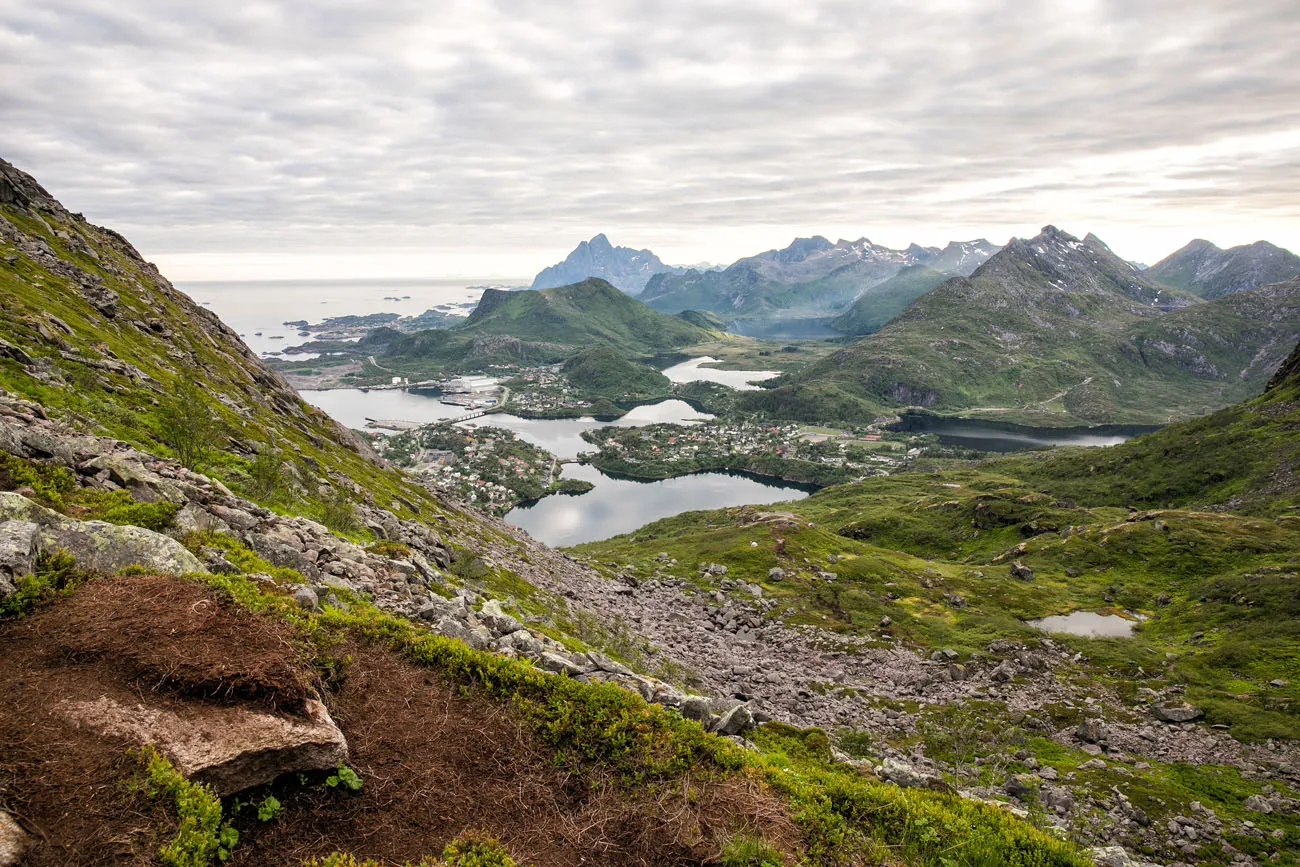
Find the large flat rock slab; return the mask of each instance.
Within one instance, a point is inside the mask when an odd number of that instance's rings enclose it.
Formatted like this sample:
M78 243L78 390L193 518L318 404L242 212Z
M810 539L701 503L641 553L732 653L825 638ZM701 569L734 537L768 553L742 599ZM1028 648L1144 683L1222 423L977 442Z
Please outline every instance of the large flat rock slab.
M27 846L27 837L18 824L9 814L0 809L0 867L13 867L21 863L21 858Z
M187 778L210 785L223 797L268 782L285 773L333 769L348 759L347 742L321 701L309 700L301 717L270 713L245 707L205 704L186 708L184 713L138 703L131 705L107 696L89 701L61 701L55 708L72 725L89 728L103 735L119 737L158 748Z

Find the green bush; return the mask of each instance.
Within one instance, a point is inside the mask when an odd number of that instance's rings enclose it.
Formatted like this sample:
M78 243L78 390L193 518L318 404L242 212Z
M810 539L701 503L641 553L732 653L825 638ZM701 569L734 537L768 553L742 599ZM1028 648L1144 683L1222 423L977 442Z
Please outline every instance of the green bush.
M146 791L152 797L161 797L171 801L178 818L178 827L174 838L162 847L159 853L162 863L171 867L208 867L214 859L225 862L239 839L238 831L223 821L222 803L209 787L189 781L176 770L168 760L148 745L141 752L141 758L146 766Z

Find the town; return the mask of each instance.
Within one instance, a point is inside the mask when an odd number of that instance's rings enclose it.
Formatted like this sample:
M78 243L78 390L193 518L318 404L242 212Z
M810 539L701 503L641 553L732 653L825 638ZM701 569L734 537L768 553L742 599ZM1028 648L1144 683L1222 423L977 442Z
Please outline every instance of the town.
M368 439L379 454L396 465L410 470L426 487L472 505L490 514L503 515L519 503L537 499L551 493L579 493L590 488L590 483L569 479L557 479L561 462L548 452L521 439L514 432L494 427L462 427L445 424L434 424L388 436L369 434Z

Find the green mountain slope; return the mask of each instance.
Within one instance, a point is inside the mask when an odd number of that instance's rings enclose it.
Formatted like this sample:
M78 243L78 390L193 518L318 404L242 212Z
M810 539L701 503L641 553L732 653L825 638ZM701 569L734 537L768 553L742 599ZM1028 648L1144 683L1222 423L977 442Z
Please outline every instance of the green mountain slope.
M667 377L649 365L629 361L608 347L596 347L571 358L561 367L572 387L588 399L603 397L613 401L643 400L668 394L671 384Z
M913 300L930 291L946 280L950 276L923 265L905 267L888 280L869 289L856 299L846 312L829 323L830 327L851 334L863 335L873 333L906 308Z
M652 356L711 339L717 334L689 321L652 310L601 279L593 278L571 285L542 290L511 291L488 289L464 324L454 328L403 335L389 329L379 329L357 344L354 352L378 356L382 368L421 378L434 369L480 369L492 364L537 364L558 362L592 346L604 346L631 358Z
M743 396L746 406L801 420L868 419L901 406L921 406L949 414L970 414L1049 425L1110 422L1162 423L1211 411L1257 392L1300 335L1300 280L1261 288L1208 302L1152 283L1092 235L1082 241L1049 226L1036 239L1015 240L968 278L952 278L918 299L885 327L802 371L770 382L771 389Z
M1161 284L1191 292L1203 298L1210 299L1272 283L1290 280L1300 275L1300 256L1267 242L1261 241L1224 250L1208 241L1197 239L1149 268L1143 275Z

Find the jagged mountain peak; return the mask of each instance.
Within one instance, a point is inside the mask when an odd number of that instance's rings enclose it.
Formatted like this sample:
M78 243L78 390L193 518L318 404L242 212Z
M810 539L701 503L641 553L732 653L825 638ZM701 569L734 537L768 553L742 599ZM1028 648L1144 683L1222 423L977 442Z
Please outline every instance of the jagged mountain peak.
M604 233L598 233L589 240L580 242L564 261L544 269L536 276L531 286L532 289L546 289L578 283L590 277L602 278L628 294L636 294L643 290L650 278L659 273L682 273L684 269L666 265L650 250L615 246Z

